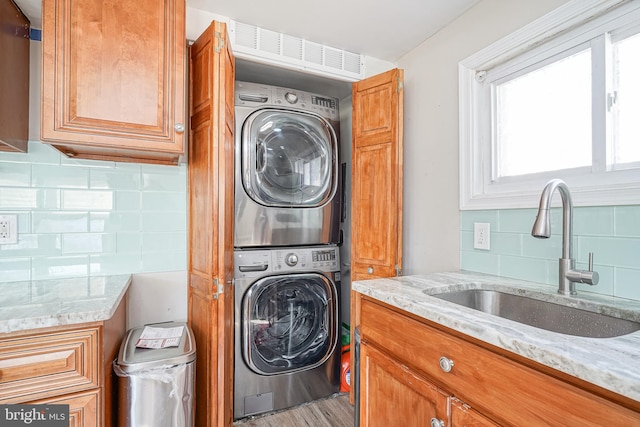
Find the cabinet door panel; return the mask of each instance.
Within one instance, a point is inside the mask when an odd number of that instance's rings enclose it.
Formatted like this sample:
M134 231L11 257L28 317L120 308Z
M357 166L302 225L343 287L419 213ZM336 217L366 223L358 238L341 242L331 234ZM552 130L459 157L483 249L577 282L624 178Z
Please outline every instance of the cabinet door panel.
M352 207L351 246L352 280L397 276L402 267L402 136L403 70L395 69L353 84L353 110L352 121L353 131L352 154Z
M164 158L171 158L167 153L182 154L184 132L176 132L175 123L184 124L185 73L184 2L179 0L151 0L106 2L95 0L52 0L43 2L43 53L41 134L43 141L51 143L70 156L98 159L100 155L117 160L126 160L126 156L154 158L153 152L165 152Z
M41 401L30 402L30 404L64 404L69 405L69 427L99 427L102 425L101 418L101 399L99 390L92 390L86 392L73 394L61 397L39 400Z
M233 257L233 209L234 97L235 61L229 45L225 23L214 21L190 48L190 93L189 194L189 321L198 342L197 358L198 374L196 381L196 426L231 426L233 422L232 404L233 394Z
M2 57L0 65L0 151L26 152L28 148L29 106L29 90L30 44L29 37L30 23L13 1L9 0L1 0L0 5L0 50Z
M35 335L13 339L0 340L0 403L15 403L97 387L99 383L99 373L97 364L99 333L97 327L83 330Z
M448 426L447 412L449 396L401 364L396 362L370 346L363 344L361 348L361 371L362 375L361 384L361 421L365 427L387 427L391 426L414 427L423 427L429 425L432 418L440 419Z

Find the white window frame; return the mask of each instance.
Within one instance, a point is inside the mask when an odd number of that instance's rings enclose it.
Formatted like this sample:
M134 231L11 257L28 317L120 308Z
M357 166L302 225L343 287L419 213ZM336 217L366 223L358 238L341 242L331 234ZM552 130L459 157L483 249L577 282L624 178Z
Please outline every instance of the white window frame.
M552 178L560 178L566 181L571 190L574 204L580 206L623 205L640 204L640 169L606 171L604 147L594 145L593 150L598 150L593 167L570 170L532 174L521 177L507 177L494 181L492 156L493 130L491 109L486 106L492 104L492 93L483 82L497 80L515 71L540 62L580 45L590 44L595 51L605 49L605 40L614 20L621 33L640 24L640 0L573 0L459 63L460 206L461 210L484 209L525 208L537 207L543 186ZM606 92L594 92L593 104L595 113L605 115L599 120L594 120L592 128L593 140L603 139L607 129L600 124L608 121L606 111L598 111L606 102ZM609 88L610 83L605 80L605 70L594 67L592 71L593 86L600 85Z

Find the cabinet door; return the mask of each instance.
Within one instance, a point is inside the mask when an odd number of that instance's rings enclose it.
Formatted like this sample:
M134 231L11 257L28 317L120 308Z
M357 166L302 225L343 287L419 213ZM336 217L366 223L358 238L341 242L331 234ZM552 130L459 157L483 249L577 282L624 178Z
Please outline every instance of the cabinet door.
M85 392L68 395L62 397L46 399L33 402L29 402L29 404L52 404L69 405L69 427L102 427L101 416L102 411L101 404L100 390L96 389Z
M233 196L234 158L234 58L230 49L225 24L214 21L190 48L190 103L189 184L189 320L197 341L196 426L232 426L233 368L233 240L234 201Z
M352 281L380 277L389 277L398 275L402 267L402 140L403 70L395 69L388 72L354 83L352 96L353 108L352 124L353 128L352 167L352 214L351 247Z
M29 109L29 51L30 47L29 34L30 24L28 20L12 0L0 0L0 50L2 57L0 64L0 151L26 152L28 147Z
M184 126L185 106L185 0L100 1L96 0L51 0L43 2L43 36L41 134L42 140L53 145L71 157L164 163L175 163L183 152L184 132L178 125Z
M444 427L449 425L447 413L449 401L449 396L421 377L404 366L372 347L363 343L361 347L361 366L360 417L363 427L389 426L420 427L431 425L431 420L441 420Z
M451 427L497 427L500 425L495 423L459 400L454 398L451 401Z

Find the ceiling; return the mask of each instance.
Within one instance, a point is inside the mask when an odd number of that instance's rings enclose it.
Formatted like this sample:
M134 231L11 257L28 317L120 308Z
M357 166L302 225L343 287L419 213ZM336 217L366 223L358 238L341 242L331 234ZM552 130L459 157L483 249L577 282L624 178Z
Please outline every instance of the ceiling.
M480 0L259 0L186 0L187 6L225 16L237 21L302 38L314 42L391 62L395 62L406 53L417 46ZM41 28L41 0L14 0L31 20L34 27Z

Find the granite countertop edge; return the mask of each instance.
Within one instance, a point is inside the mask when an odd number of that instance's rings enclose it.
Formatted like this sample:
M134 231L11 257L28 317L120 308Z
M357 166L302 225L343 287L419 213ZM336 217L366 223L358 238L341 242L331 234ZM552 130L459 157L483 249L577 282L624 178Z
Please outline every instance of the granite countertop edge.
M482 341L640 402L640 343L640 331L619 337L605 338L589 338L566 335L548 331L515 322L436 298L431 295L443 292L468 289L488 289L503 290L525 296L530 293L567 305L636 320L640 319L640 302L583 292L576 297L558 295L553 286L473 272L457 271L391 278L356 281L351 284L353 290L400 309Z
M26 282L11 282L13 291L0 296L0 334L7 334L59 326L88 323L108 320L114 315L117 308L124 297L131 283L132 276L128 274L117 275L62 279L56 279ZM63 287L77 286L98 287L98 291L89 295L66 295ZM32 296L33 292L26 290L35 286L39 287L37 297Z

